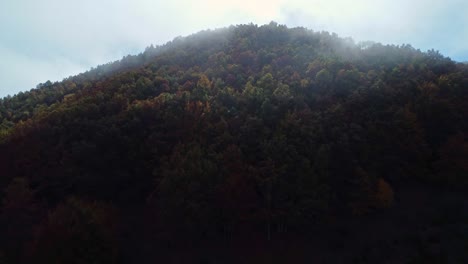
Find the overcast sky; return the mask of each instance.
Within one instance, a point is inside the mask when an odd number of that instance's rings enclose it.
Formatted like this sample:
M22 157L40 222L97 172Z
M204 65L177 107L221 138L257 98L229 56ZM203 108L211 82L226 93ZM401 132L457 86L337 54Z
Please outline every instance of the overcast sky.
M77 74L95 66L119 59L125 55L138 53L151 44L162 44L178 36L184 36L203 30L253 22L260 25L273 21L290 26L303 26L316 31L326 30L344 37L352 37L355 41L370 40L383 43L398 44L408 43L422 50L433 48L455 60L468 61L468 0L462 0L260 0L202 0L198 1L178 0L40 0L0 0L0 97L28 90L48 80L57 81L69 76Z

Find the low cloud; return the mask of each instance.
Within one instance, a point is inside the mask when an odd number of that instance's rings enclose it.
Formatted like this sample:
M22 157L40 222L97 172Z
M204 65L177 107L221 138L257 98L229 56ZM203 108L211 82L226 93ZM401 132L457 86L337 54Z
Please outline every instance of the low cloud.
M291 0L292 3L282 7L285 24L303 26L318 30L322 29L334 32L342 36L349 36L358 41L370 40L390 44L411 44L417 48L424 50L433 48L439 50L444 54L455 59L462 59L461 54L468 49L465 44L468 39L468 16L464 15L468 12L468 2L457 0L436 0L432 1L418 0L411 1L401 0L386 1L378 0L362 0L348 1L342 0L326 1L312 0L308 1L300 0ZM311 8L300 8L307 5Z
M2 60L0 64L0 77L1 83L0 96L5 96L9 94L14 94L20 91L27 91L34 87L39 83L48 80L60 80L64 78L80 72L88 67L84 65L81 65L75 61L71 61L65 57L56 56L50 59L37 58L26 55L13 50L4 49L0 45L0 52Z

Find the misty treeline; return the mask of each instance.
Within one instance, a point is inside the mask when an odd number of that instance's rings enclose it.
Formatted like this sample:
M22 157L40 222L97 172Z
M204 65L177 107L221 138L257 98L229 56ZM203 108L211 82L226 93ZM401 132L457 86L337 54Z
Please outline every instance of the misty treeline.
M468 180L468 67L443 56L435 50L423 52L408 45L397 46L366 42L358 44L326 32L316 32L302 28L289 28L272 22L268 26L242 25L194 34L157 47L150 46L141 54L110 63L55 83L47 82L30 91L0 99L0 183L1 197L0 226L0 263L115 263L142 241L153 241L159 249L204 241L227 241L248 233L271 240L283 233L301 234L313 226L327 225L337 219L364 218L377 212L389 210L398 203L399 190L416 184L457 192L466 191ZM466 231L459 243L468 243ZM466 214L459 220L468 223Z

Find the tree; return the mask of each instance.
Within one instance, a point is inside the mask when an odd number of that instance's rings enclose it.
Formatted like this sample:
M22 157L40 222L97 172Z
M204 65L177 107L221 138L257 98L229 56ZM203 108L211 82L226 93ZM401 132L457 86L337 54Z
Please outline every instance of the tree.
M377 184L375 198L375 206L378 208L387 208L392 206L394 201L394 192L392 188L389 183L384 180L382 177L377 180Z
M41 204L35 199L35 191L30 188L28 179L22 178L14 178L6 188L1 210L0 219L1 227L0 248L5 249L5 258L9 261L7 262L17 263L25 261L24 256L27 244L31 241L33 232L33 226L39 222L43 214L43 209Z
M274 87L275 82L272 74L271 73L267 73L261 77L257 82L256 85L262 88L263 88L268 91L272 91Z
M292 98L291 92L289 86L285 84L280 83L276 89L274 90L273 95L279 100L286 100Z
M445 143L439 148L440 159L434 164L437 171L436 177L436 181L454 187L456 186L463 187L468 185L468 179L466 176L468 172L468 142L466 134L458 133L449 137Z
M333 80L333 77L331 73L326 69L322 69L316 74L315 79L318 85L323 88L326 88L330 86Z
M38 231L35 238L31 261L39 263L116 263L118 259L118 253L116 217L114 210L111 206L101 202L88 202L73 197L60 204L53 210L49 214L46 220L38 227Z
M155 198L159 206L164 223L169 227L173 235L179 235L188 238L204 236L213 229L214 223L213 197L215 188L218 182L218 169L216 163L210 158L210 154L198 144L177 145L168 160L164 162L160 175L159 183L156 190L158 194Z

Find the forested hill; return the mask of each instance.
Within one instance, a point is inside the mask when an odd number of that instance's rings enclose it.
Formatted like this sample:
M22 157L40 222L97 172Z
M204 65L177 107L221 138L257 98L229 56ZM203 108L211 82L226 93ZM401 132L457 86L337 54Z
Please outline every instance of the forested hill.
M468 222L467 213L447 220L446 204L429 204L407 203L404 194L435 192L442 196L449 192L455 205L467 209L461 194L468 188L468 65L455 62L433 50L423 52L408 45L395 46L369 42L356 44L350 39L325 32L316 32L303 28L289 28L272 22L265 26L242 25L194 34L157 47L150 46L141 54L127 57L55 83L47 82L30 91L0 99L0 186L2 202L0 224L0 261L31 263L31 259L43 263L101 263L132 262L136 256L151 260L142 250L152 244L154 252L183 247L187 241L202 245L216 241L248 241L246 234L272 241L285 234L295 237L316 226L330 226L345 219L368 221L377 214L390 213L397 218L401 207L408 206L407 211L439 208L432 215L414 219L441 228L458 221ZM425 242L406 240L402 234L393 250L402 256L424 262ZM441 241L459 245L468 241L467 234L454 242L441 233ZM440 256L457 256L455 247L442 247Z

